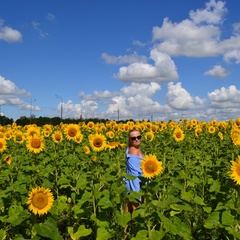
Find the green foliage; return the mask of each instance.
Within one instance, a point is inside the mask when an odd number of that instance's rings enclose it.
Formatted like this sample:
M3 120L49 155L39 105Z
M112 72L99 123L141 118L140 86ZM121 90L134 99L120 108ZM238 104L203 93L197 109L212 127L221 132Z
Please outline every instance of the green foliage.
M125 146L120 145L113 149L106 149L100 152L94 152L89 145L88 135L96 132L97 127L90 129L82 124L80 130L84 137L81 143L69 141L64 137L63 141L58 144L54 143L51 137L44 137L45 143L44 151L38 154L31 153L27 150L25 142L21 144L15 142L13 137L7 141L7 149L0 154L0 239L36 239L75 239L95 239L99 240L114 239L123 239L126 233L131 240L147 239L152 240L172 240L240 239L240 231L239 218L240 210L239 187L229 178L230 161L236 159L239 154L239 147L233 144L231 137L232 126L230 121L227 129L217 128L216 133L209 133L203 124L201 134L196 136L194 127L187 129L185 122L181 125L185 135L184 140L177 142L173 136L173 130L170 125L153 133L154 138L151 142L143 137L151 130L152 123L137 123L141 127L143 136L142 149L145 154L155 154L159 160L163 162L164 173L146 182L139 193L131 192L126 196L123 178L131 179L135 178L125 173ZM28 208L26 201L31 190L38 186L48 188L52 191L55 200L53 206L48 213L42 216L34 215ZM109 130L114 132L114 139L107 137L107 141L112 142L126 143L127 131L122 127L123 123L117 123L118 129L114 130L114 124L110 125L106 123L100 133L106 136ZM133 213L125 212L126 200L137 202L141 195L144 199L144 203L137 208ZM12 161L10 165L6 164L5 158L8 154L12 156ZM88 146L91 150L89 154L84 153L83 146ZM224 136L223 140L219 139L218 132L222 132ZM161 122L153 124L160 126ZM53 128L60 129L60 125Z

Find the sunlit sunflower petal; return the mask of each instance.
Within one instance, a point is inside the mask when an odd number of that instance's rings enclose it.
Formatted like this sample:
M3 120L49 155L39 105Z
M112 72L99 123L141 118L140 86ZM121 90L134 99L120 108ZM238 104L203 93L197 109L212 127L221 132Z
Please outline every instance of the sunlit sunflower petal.
M239 184L240 186L240 157L239 155L236 161L232 161L230 176L232 180L236 182L236 184Z
M6 140L4 138L0 138L0 152L2 152L6 150L7 146Z

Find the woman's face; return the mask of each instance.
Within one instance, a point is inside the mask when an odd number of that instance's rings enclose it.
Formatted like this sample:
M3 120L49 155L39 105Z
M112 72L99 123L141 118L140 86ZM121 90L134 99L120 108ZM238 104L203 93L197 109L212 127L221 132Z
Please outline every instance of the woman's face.
M129 135L130 139L131 145L136 147L140 145L141 141L141 135L139 131L133 131L130 133L130 137Z

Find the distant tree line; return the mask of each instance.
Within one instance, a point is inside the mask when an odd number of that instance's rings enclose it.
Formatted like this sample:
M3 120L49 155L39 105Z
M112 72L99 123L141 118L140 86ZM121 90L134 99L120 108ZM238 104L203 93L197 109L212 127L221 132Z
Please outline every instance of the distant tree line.
M107 119L105 119L93 118L85 119L81 118L77 119L68 118L62 119L59 117L51 117L53 118L47 117L43 117L41 116L37 118L33 115L30 117L22 116L14 122L18 125L21 126L23 126L31 124L35 124L38 126L42 126L46 124L50 124L54 126L61 124L59 123L71 124L69 123L74 123L78 124L79 122L83 122L87 123L90 122L90 121L95 123L100 122L105 123L111 120ZM5 116L0 116L0 125L4 126L5 125L11 124L15 121L11 118L9 118ZM134 121L131 119L128 120L122 121L118 121L121 122Z

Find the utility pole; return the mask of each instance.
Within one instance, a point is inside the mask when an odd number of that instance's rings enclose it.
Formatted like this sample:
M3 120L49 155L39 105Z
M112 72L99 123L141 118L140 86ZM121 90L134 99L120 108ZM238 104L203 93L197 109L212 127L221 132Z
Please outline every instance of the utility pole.
M31 103L30 110L30 125L32 121L32 103L36 101L36 99L32 100L31 98L30 105Z
M61 100L60 105L61 103L60 109L61 107L61 119L63 119L63 98L61 96L57 95L55 95L56 97L57 98Z

